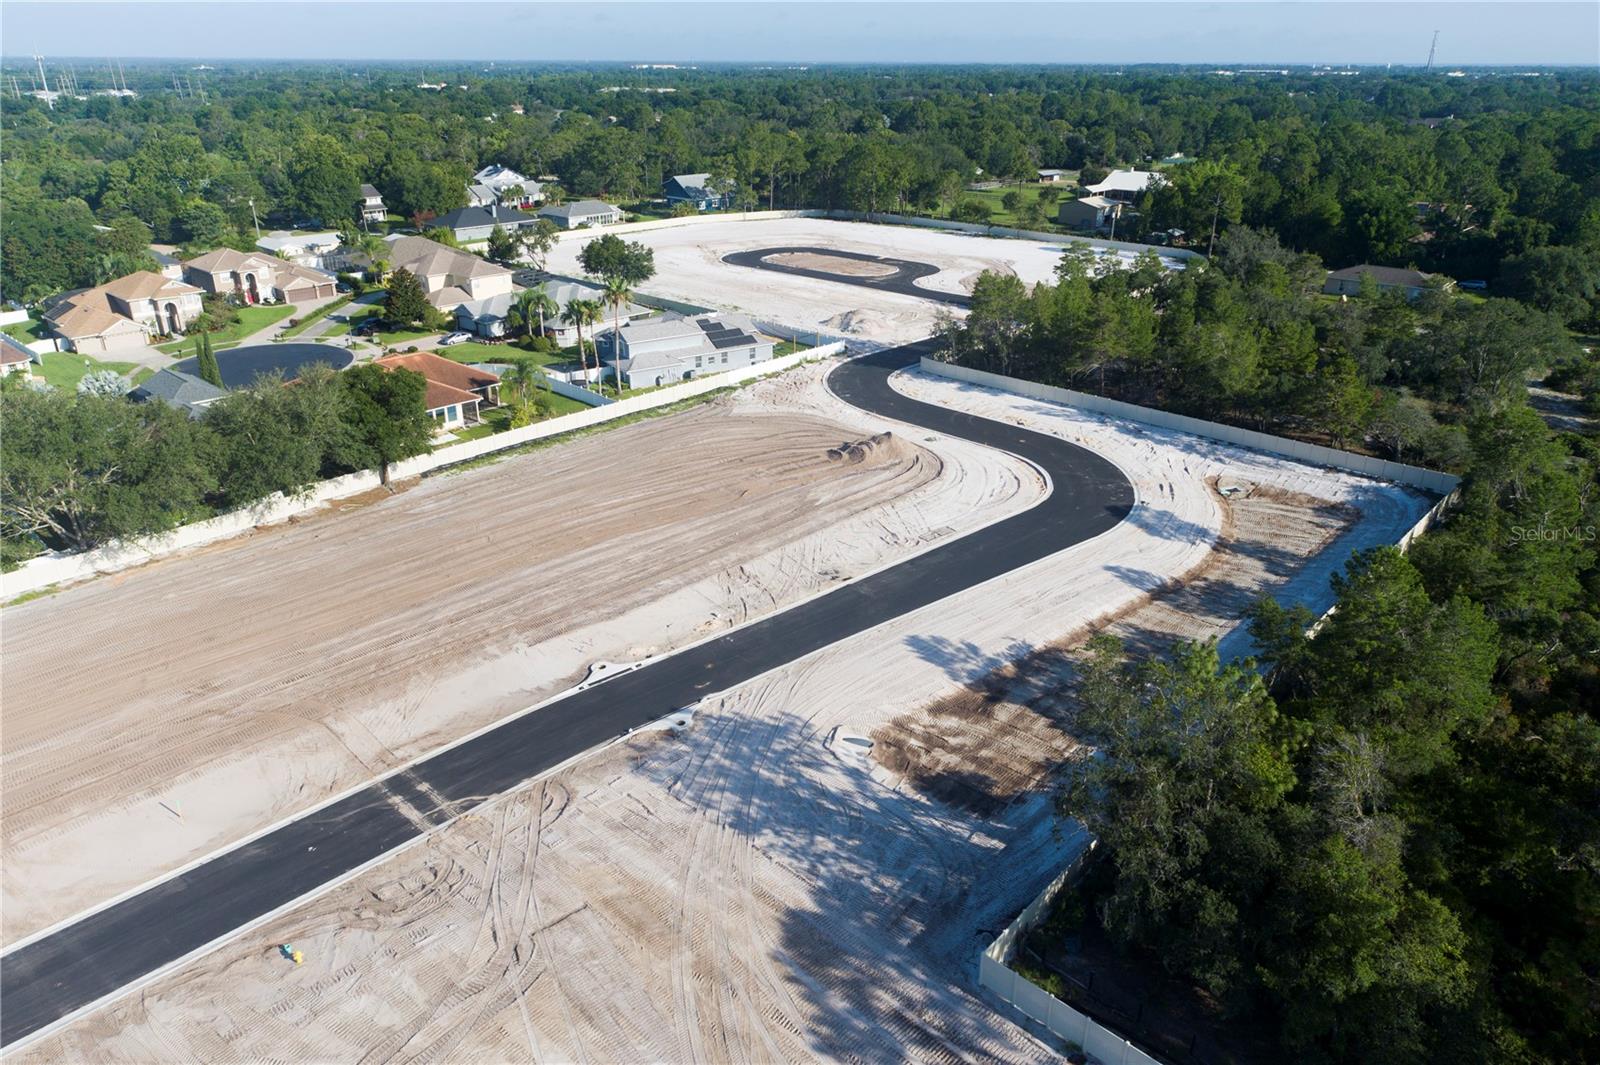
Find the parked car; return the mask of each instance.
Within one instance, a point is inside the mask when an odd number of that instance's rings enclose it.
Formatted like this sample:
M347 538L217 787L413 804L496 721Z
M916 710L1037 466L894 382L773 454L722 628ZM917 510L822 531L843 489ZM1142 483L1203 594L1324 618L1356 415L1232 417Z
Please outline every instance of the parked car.
M471 334L457 331L444 337L438 342L440 346L449 346L468 342L471 338Z

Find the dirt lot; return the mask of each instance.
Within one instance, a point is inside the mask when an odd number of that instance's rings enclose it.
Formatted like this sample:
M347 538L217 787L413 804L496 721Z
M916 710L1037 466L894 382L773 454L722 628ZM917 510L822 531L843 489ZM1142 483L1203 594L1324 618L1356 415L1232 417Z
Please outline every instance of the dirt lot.
M766 257L765 261L780 265L827 272L854 277L888 277L899 271L897 266L838 256L809 253L788 253Z
M933 264L941 271L917 280L917 285L940 293L969 293L978 274L986 270L1019 277L1027 284L1052 279L1066 242L1000 238L898 225L887 225L805 218L771 220L699 220L694 223L627 234L654 250L657 274L640 288L648 294L741 311L792 330L883 345L917 340L932 334L938 312L949 307L928 300L836 281L741 267L721 261L729 253L779 247L820 247ZM574 235L558 244L548 259L551 271L575 276L582 272L577 259L585 242L599 235ZM826 263L793 263L843 274L868 264L825 256ZM1131 261L1132 255L1125 252L1103 257L1106 263ZM1181 260L1167 260L1170 268L1182 268Z
M936 451L896 436L871 443L869 427L820 387L821 368L812 366L687 412L416 484L403 492L99 581L6 611L4 658L4 938L9 943L569 686L596 661L638 661L793 601L940 537L1005 515L1043 490L1027 467L954 441Z
M1075 750L1068 708L1032 697L1053 687L1047 670L1031 684L1007 673L1005 663L1052 650L1110 619L1126 633L1202 636L1233 629L1237 607L1264 587L1287 599L1326 604L1326 573L1359 545L1395 540L1427 503L1388 486L913 374L902 389L1086 443L1129 470L1142 502L1120 529L822 651L703 703L686 738L636 738L496 801L348 883L24 1051L18 1061L330 1060L459 1061L1040 1061L1058 1058L974 993L977 950L1082 846L1081 836L1051 819L1040 773ZM825 741L838 725L884 737L888 765L858 766L836 759ZM284 941L307 953L299 969L275 955Z

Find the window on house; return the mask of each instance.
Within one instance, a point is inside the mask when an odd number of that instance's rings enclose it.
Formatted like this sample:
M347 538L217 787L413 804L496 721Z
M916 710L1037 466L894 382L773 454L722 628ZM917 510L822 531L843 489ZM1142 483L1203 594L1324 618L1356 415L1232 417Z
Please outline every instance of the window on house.
M723 352L721 356L721 361L724 365L728 364L729 356L727 352Z

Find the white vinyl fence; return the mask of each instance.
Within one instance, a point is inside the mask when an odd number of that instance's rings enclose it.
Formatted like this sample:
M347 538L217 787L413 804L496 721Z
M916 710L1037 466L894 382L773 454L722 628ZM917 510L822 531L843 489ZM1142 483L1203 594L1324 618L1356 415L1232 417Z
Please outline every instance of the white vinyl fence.
M1110 251L1142 252L1153 251L1165 258L1181 260L1204 259L1203 255L1193 250L1102 239L1055 232L1027 230L916 216L837 210L796 209L746 212L711 212L681 217L626 223L596 228L561 231L556 236L558 242L573 240L586 241L608 233L623 235L672 228L730 222L807 218L828 219L933 229L969 235L1044 241L1055 244L1079 243Z
M1455 475L1163 411L1067 389L1009 377L923 357L920 369L929 374L1113 416L1152 426L1174 430L1311 464L1341 469L1443 495L1453 492L1461 480Z
M1045 918L1058 895L1074 881L1093 854L1096 844L1092 841L997 937L981 954L979 960L979 984L1057 1036L1076 1045L1104 1065L1163 1065L1159 1060L1066 1003L1056 998L1009 967L1019 944L1030 931Z
M31 559L12 572L0 574L0 602L37 590L135 566L189 548L220 541L262 525L276 523L315 509L325 502L368 492L381 484L375 471L364 471L320 482L304 493L289 497L274 495L250 507L179 527L167 533L131 542L114 542L88 552L51 554ZM542 439L596 425L787 370L807 360L839 354L843 345L831 344L722 373L699 378L520 428L452 445L391 465L391 480L412 477Z

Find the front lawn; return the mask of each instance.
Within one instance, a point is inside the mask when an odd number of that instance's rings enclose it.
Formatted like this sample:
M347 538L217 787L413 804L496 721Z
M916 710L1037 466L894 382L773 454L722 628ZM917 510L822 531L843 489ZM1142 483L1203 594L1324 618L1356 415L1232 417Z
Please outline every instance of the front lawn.
M237 308L239 320L209 335L214 350L235 346L244 338L264 329L294 314L296 309L292 304L274 304ZM195 353L196 336L190 336L158 346L158 350L171 354L191 355Z
M354 296L344 295L300 318L297 323L285 329L281 336L286 339L298 335L317 322L350 303Z
M42 365L34 368L35 375L42 377L51 386L68 391L75 390L79 381L88 373L103 370L112 370L120 374L126 374L135 369L135 363L112 361L101 361L75 353L53 352L41 355Z

